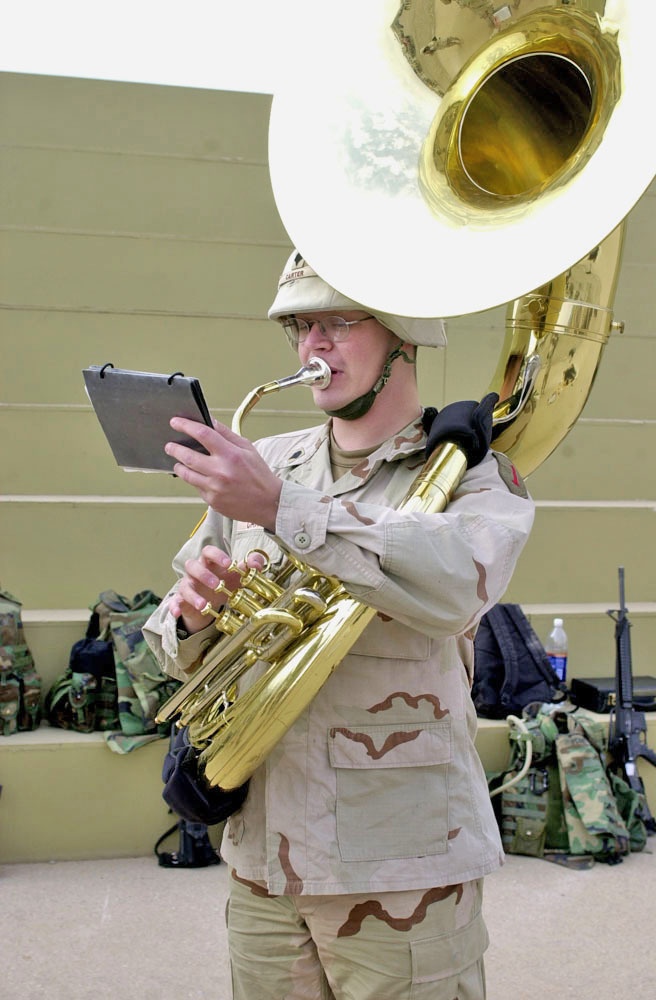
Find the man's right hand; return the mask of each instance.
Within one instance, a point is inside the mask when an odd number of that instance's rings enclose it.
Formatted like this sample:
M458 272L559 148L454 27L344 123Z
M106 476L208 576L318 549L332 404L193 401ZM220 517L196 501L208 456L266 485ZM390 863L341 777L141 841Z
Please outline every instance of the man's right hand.
M209 604L215 612L222 608L230 596L226 591L230 592L238 588L240 581L240 574L234 570L229 572L232 562L229 556L218 547L208 544L202 550L199 557L187 560L185 564L185 572L174 595L170 598L168 610L177 620L181 619L186 631L192 634L205 628L212 620L211 615L201 613ZM262 568L264 564L263 556L257 552L248 556L245 566ZM216 592L222 583L224 589Z

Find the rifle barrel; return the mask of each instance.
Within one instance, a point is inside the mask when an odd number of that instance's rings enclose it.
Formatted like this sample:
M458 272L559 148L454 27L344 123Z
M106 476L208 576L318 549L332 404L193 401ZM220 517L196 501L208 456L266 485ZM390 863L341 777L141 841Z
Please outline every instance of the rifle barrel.
M625 603L625 590L624 567L618 570L620 603L619 612L608 611L615 622L616 660L616 707L609 720L609 750L614 762L614 769L623 776L631 788L641 795L640 815L650 833L656 832L656 822L649 809L642 780L638 772L637 761L641 756L656 767L656 755L646 744L647 727L644 714L635 710L633 703L633 684L630 633L630 624Z

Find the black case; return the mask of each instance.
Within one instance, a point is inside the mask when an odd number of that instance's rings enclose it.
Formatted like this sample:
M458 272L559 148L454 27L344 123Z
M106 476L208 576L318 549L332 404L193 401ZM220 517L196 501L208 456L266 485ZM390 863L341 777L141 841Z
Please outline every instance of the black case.
M579 707L599 713L608 713L616 706L615 677L591 677L582 679L575 678L571 680L570 687L571 700ZM656 710L656 677L648 676L633 677L633 704L634 708L645 711L651 711Z
M137 470L145 472L172 472L176 460L166 454L164 448L167 441L175 441L200 452L206 452L196 440L173 430L168 423L172 416L181 416L213 426L210 413L198 380L178 372L170 375L115 368L110 362L102 366L91 366L83 370L86 391L118 465L127 470Z

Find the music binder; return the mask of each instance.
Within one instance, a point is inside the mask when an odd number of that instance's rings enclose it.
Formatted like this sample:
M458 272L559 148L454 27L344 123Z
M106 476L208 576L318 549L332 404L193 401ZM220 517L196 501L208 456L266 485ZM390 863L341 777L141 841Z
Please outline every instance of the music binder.
M195 440L172 429L169 422L173 416L180 416L214 426L199 381L180 372L166 374L120 369L109 363L101 366L93 365L83 370L86 392L109 444L117 464L127 471L164 472L172 473L175 460L163 450L168 441L176 441L201 452L206 451Z

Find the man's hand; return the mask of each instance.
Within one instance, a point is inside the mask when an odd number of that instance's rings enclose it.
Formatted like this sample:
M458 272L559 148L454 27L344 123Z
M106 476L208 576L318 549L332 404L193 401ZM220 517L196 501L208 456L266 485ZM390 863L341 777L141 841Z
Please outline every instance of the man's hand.
M181 619L187 632L194 633L204 629L212 620L211 615L201 613L208 604L216 611L223 607L229 596L229 592L238 588L241 576L236 571L228 572L231 562L230 557L216 546L207 545L202 550L198 558L186 560L185 572L174 595L169 600L168 610L176 620ZM264 564L264 558L259 552L249 555L244 565L261 569ZM216 593L221 582L225 588Z
M165 452L176 460L175 474L195 488L206 503L220 514L233 519L247 521L260 525L270 531L274 531L282 482L271 470L250 442L216 421L213 428L201 423L175 416L170 422L172 428L193 438L201 444L208 454L203 454L178 443L168 442Z

